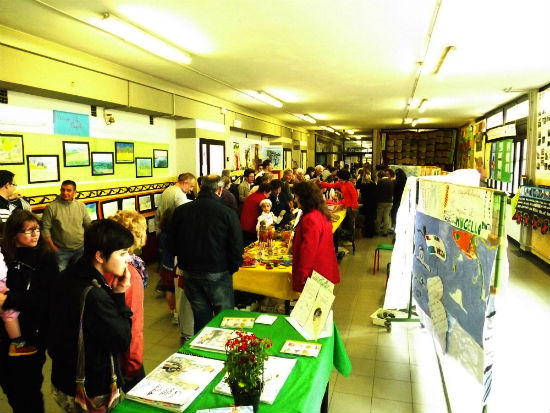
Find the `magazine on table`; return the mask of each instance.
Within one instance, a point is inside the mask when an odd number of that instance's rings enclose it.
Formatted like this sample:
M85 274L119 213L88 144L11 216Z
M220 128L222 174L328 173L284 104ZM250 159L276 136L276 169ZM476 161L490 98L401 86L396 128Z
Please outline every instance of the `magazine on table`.
M190 344L190 347L205 350L220 352L225 352L225 344L229 339L237 337L235 330L221 328L207 327L209 326L203 328L201 332L197 336Z
M281 348L281 353L286 353L296 355L300 355L317 358L323 344L317 343L304 342L292 340L287 340L284 344L282 350Z
M251 317L224 317L221 323L221 327L236 328L254 328L255 318Z
M171 411L183 411L203 390L216 376L224 367L223 361L179 353L175 353L168 358L158 366L126 394L126 398L141 403L151 405Z
M278 394L284 385L293 368L296 363L296 358L285 357L269 356L264 365L264 386L260 398L261 403L273 404ZM214 392L226 395L231 395L231 391L229 385L225 382L226 374L220 382L214 389Z

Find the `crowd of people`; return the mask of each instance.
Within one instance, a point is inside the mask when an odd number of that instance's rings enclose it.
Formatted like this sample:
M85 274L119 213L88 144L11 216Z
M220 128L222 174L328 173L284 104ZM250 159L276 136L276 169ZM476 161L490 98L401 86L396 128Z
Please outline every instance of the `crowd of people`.
M138 255L146 240L146 219L136 211L118 211L114 216L91 222L85 206L75 198L77 184L70 180L62 181L59 197L47 206L41 219L32 213L29 204L15 193L15 174L0 169L0 220L2 227L0 245L0 384L14 412L43 412L42 371L47 351L52 360L51 378L54 398L65 411L79 411L76 382L81 359L87 397L94 398L108 394L112 388L111 370L115 371L118 387L126 392L145 376L143 361L143 298L148 279L145 262ZM366 236L389 234L406 178L403 171L378 170L376 183L371 177L369 164L358 169L313 167L284 170L278 180L268 159L257 170L246 169L239 184L233 183L227 173L196 178L192 173L184 173L162 193L155 217L160 253L160 284L173 320L184 340L200 330L219 312L235 306L232 276L242 264L244 247L257 239L259 227L292 227L292 286L295 291L301 291L312 272L317 271L335 284L340 278L328 204L335 200L344 204L348 215L340 230L346 236L351 236L359 225L357 214L364 216L360 228ZM81 329L83 341L78 341Z

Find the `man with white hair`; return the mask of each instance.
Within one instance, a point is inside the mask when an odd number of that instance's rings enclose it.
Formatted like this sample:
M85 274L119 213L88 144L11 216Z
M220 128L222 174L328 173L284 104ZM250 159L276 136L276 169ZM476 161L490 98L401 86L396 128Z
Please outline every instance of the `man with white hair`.
M315 173L316 177L320 179L321 181L325 181L326 179L330 174L330 172L321 165L317 165L316 167L315 165Z

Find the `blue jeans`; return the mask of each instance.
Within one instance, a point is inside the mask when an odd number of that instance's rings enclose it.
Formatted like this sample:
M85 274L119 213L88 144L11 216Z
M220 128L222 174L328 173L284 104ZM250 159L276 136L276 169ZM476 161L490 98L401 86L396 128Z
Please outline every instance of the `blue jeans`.
M224 309L234 309L234 296L232 275L227 271L215 273L184 271L184 291L193 311L194 323L194 332L196 333L200 330L217 314Z
M69 264L74 262L78 260L83 254L83 247L75 250L67 250L58 249L55 254L58 262L59 271L63 271Z

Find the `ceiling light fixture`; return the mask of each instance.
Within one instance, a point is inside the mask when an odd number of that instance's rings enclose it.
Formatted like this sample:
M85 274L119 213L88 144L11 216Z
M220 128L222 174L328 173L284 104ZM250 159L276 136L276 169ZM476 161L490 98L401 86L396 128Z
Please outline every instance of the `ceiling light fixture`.
M94 19L89 21L89 23L102 30L107 32L148 52L156 55L168 60L183 64L190 64L192 59L187 53L148 33L129 23L128 23L109 13L104 13L101 19Z
M326 126L321 126L321 128L327 131L332 132L334 133L335 131L332 127Z
M250 91L252 92L247 92L248 95L255 99L279 108L283 107L283 103L277 99L273 97L262 91Z
M439 73L444 62L448 56L451 51L456 50L456 46L446 46L441 55L434 71L433 74L436 75Z
M414 127L415 127L418 121L418 119L413 119L411 123L411 126Z
M425 109L425 104L427 101L427 99L425 98L423 98L418 106L418 110L421 114L422 113L424 112L426 108Z
M350 135L354 135L355 132L353 131L355 130L347 129L346 128L345 132Z
M314 124L316 123L316 119L309 115L305 114L296 114L293 116L295 116L301 119L310 123Z

